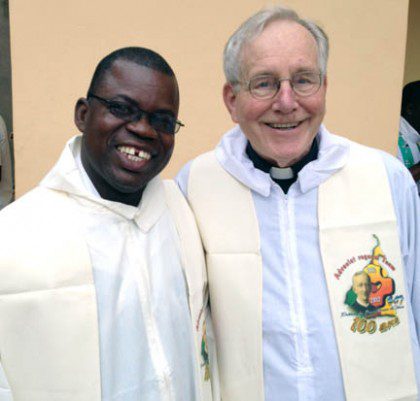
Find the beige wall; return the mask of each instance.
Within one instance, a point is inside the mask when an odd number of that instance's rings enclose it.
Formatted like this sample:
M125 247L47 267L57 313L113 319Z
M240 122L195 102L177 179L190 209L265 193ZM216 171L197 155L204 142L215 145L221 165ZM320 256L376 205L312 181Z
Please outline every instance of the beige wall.
M420 0L410 0L407 36L407 42L405 64L404 84L414 81L420 80Z
M224 42L241 21L268 3L254 0L186 0L157 2L132 0L75 0L71 1L43 0L10 0L12 54L13 95L17 193L21 194L36 184L56 160L66 140L76 132L73 123L73 107L77 98L85 94L93 69L100 58L112 50L129 45L140 45L152 48L164 55L177 73L181 89L181 103L180 118L188 126L178 134L175 154L164 175L171 176L190 158L214 146L223 132L233 126L220 98L223 81L221 57ZM408 0L290 0L283 2L322 24L331 38L331 59L329 68L328 109L326 122L330 129L369 145L374 145L394 153L403 71Z

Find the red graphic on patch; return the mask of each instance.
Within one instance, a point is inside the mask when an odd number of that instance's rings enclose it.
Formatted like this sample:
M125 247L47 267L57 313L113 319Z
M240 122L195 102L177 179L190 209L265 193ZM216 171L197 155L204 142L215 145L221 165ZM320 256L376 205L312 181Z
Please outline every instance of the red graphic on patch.
M372 286L371 293L369 299L369 303L377 308L381 308L385 305L385 301L388 296L393 295L395 291L395 287L394 280L389 277L384 277L383 273L383 269L381 267L369 265L367 267L368 273L371 279Z
M371 292L369 298L369 303L376 308L383 308L387 303L387 297L393 295L395 291L395 283L393 279L389 277L387 271L379 264L379 258L385 256L380 247L380 243L378 238L375 234L374 236L377 241L377 245L374 247L371 261L363 270L369 275L371 282Z

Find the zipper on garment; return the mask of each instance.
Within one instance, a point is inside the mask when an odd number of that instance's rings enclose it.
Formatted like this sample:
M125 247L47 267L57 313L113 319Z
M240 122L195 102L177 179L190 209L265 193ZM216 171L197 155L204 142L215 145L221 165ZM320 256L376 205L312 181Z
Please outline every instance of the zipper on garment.
M294 338L296 358L297 373L305 375L313 372L313 367L310 360L307 335L308 335L305 310L303 302L302 286L299 271L299 262L297 254L297 243L294 214L294 204L293 199L278 189L281 199L280 222L281 240L283 249L285 249L286 261L286 268L289 291L288 292L288 297L290 308L290 316Z

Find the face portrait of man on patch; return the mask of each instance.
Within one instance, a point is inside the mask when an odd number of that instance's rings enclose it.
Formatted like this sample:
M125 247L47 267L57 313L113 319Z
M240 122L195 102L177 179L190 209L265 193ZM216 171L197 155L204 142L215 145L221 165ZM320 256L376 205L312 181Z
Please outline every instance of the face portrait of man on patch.
M352 280L352 290L356 297L356 298L352 304L351 307L354 311L360 313L364 313L368 311L374 311L376 308L369 303L369 297L371 293L372 289L372 285L370 277L366 272L362 271L354 273Z

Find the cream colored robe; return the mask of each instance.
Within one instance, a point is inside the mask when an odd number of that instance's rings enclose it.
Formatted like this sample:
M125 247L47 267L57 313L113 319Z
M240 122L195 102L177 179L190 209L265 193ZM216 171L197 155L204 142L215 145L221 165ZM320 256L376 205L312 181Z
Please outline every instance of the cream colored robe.
M88 250L82 234L83 220L76 202L64 192L38 187L11 205L0 214L0 242L2 246L0 257L0 351L1 363L12 391L14 401L101 401L98 321L95 289ZM203 329L207 298L205 268L200 242L193 218L182 196L172 183L165 183L165 190L168 207L172 212L181 240L183 263L187 283L192 325L196 340L197 370L201 386L202 400L217 400L217 389L212 399L210 381L205 379L206 367L202 362L201 352ZM214 349L211 344L211 323L207 322L210 357L214 361ZM7 389L1 389L0 400L10 400L10 395ZM217 383L217 371L212 371L212 382Z
M389 255L397 267L392 275L401 294L406 298L404 276L401 260L396 219L385 169L380 158L373 150L353 144L348 164L319 187L318 210L318 220L325 276L330 289L329 296L340 354L342 372L346 390L346 399L350 401L412 401L417 400L417 390L411 350L407 309L399 310L399 328L383 335L378 332L375 336L354 334L350 329L352 320L343 319L341 315L345 309L344 300L347 287L333 277L341 261L366 245L366 239L372 239L372 233L376 233L384 242ZM188 199L195 214L206 252L212 310L218 349L222 399L226 401L264 401L262 314L262 262L259 226L250 189L224 170L213 151L197 157L191 165L188 184ZM361 366L359 361L364 358L370 362ZM378 318L378 326L385 321Z

